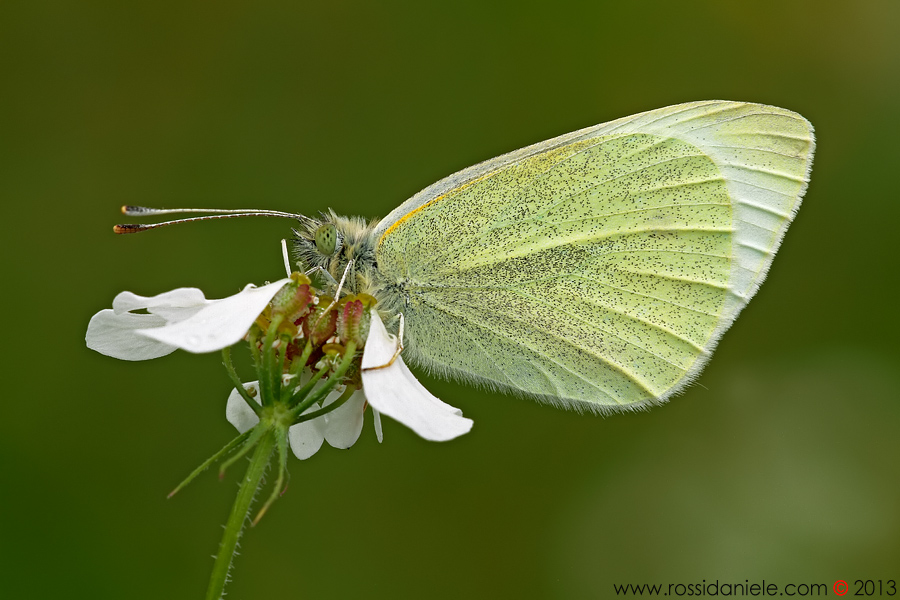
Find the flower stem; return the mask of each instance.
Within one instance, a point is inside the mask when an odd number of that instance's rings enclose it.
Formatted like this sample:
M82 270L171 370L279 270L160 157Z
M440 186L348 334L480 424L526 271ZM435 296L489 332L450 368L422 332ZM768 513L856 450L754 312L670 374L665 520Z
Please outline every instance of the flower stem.
M213 568L206 597L207 600L220 600L223 596L225 586L238 542L242 534L244 525L248 517L251 505L257 490L260 486L264 474L275 447L275 432L269 430L262 438L257 445L250 461L250 465L240 485L238 493L226 525Z
M291 372L298 375L305 366L313 350L311 340L307 339L303 352L300 356L295 358L291 366L292 368Z
M311 420L335 410L341 406L351 397L353 393L357 391L355 387L348 385L342 395L337 400L326 406L315 411L305 413L299 416L294 420L294 424L300 423L306 421Z
M177 487L168 494L167 498L171 498L211 465L224 456L242 444L250 437L252 430L251 429L231 440L227 445L208 459L187 476Z
M318 370L307 383L293 393L288 401L288 405L292 407L296 405L296 403L305 399L324 375L329 371L330 367L326 366Z
M235 388L243 398L249 407L253 410L257 417L261 417L262 409L261 405L254 401L247 391L236 372L231 361L231 347L222 348L223 363Z
M256 372L259 373L261 360L258 345L258 340L260 331L258 326L255 323L250 329L249 334L248 332L250 350Z
M262 425L258 425L247 431L248 435L244 438L244 442L234 454L220 465L219 472L219 480L223 479L227 470L240 459L250 452L260 441L267 431Z
M281 385L282 365L277 363L278 354L272 346L278 334L279 328L284 318L284 314L278 314L273 317L264 339L262 353L262 370L259 381L262 405L265 406L275 401L280 397Z

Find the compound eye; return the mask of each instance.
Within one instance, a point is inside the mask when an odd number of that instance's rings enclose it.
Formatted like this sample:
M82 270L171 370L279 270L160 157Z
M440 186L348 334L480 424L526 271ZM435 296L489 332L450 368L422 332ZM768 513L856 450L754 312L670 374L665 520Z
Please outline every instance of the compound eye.
M335 253L337 238L337 234L335 225L331 223L324 223L315 231L315 241L317 249L322 255L329 256Z

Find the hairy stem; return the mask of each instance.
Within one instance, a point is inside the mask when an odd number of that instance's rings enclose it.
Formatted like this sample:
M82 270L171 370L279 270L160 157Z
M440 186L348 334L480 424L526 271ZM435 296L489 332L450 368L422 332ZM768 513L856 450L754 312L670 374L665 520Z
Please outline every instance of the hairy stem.
M210 580L206 600L221 600L237 546L243 531L244 525L248 518L251 505L275 448L275 432L270 430L265 433L259 441L251 458L249 467L241 482L237 496L226 524Z

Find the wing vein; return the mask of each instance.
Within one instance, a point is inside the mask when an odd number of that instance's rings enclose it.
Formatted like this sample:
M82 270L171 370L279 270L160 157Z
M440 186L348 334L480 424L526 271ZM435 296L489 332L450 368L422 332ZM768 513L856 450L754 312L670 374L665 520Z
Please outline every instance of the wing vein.
M602 232L596 235L583 237L575 236L558 237L546 241L554 243L535 248L523 246L518 253L511 252L505 255L491 256L489 261L473 262L470 266L454 265L454 271L462 272L501 264L509 260L531 254L537 250L550 250L557 247L574 244L591 244L619 237L625 237L637 234L672 232L684 232L733 233L733 228L664 227L654 228L649 227L629 230L624 232ZM607 254L630 252L639 250L628 250L626 251L600 252L594 256L599 256ZM644 251L657 250L649 249ZM590 259L584 262L591 262Z
M574 157L588 150L597 148L621 138L616 137L612 138L605 138L590 146L584 148L555 164L539 175L545 175ZM616 179L616 178L606 180L597 182L589 187L561 198L556 202L552 204L543 211L545 214L560 204L570 199ZM669 141L669 138L660 137L658 141L648 144L620 157L620 160L630 158L657 146ZM669 161L662 161L644 166L624 175L637 173L649 167L656 166ZM526 219L513 222L514 223L526 220ZM533 180L536 181L537 177Z
M672 204L649 206L641 208L617 212L607 213L600 213L575 219L569 219L561 221L554 221L551 225L559 225L569 223L575 223L598 218L603 218L644 212L662 209L686 207L715 206L730 206L726 203L708 202L702 203L694 203Z
M533 221L538 219L558 205L574 197L576 193L572 193L542 210L540 214L533 217L525 217L510 221L504 221L495 226L488 227L476 233L469 242L452 247L453 252L457 253L480 242L487 235L499 230L529 221ZM619 179L641 172L649 168L688 158L705 157L704 153L682 155L645 165L633 170L599 181L577 193L582 194L598 187ZM537 182L538 178L544 176L555 168L563 164L570 156L530 179L528 186L523 186L521 193L517 194L517 200ZM445 257L450 249L444 252L436 252L427 260L419 264L420 269L431 265ZM591 148L611 140L604 140L590 147ZM508 203L513 203L515 199L510 199ZM642 150L654 145L644 146ZM587 150L588 148L583 148L579 153Z
M724 290L729 290L728 286L711 282L696 280L684 277L680 277L661 273L637 270L626 272L629 273L658 277L674 281L678 281L691 284L697 284Z
M728 179L732 183L736 183L775 193L784 196L791 198L796 198L796 194L788 192L784 192L768 187L732 177ZM749 203L739 198L738 203L744 203L749 204Z
M696 350L703 354L707 354L706 350L691 340L669 329L640 317L636 317L616 308L600 304L592 303L592 305L597 306L605 310L619 314L638 321L688 344ZM608 334L619 339L623 342L646 352L656 357L681 370L687 370L675 363L674 363L663 357L640 345L625 339L613 332L601 328L583 319L566 312L564 313L588 325L604 334ZM551 306L550 304L541 302L539 299L532 296L528 296L547 306Z
M778 177L799 183L805 183L807 180L803 177L789 174L774 170L751 166L722 161L718 164L736 169L751 172L761 173Z
M467 329L461 329L466 335L480 350L482 354L506 379L513 388L517 387L514 380L509 375L494 359L486 350L482 344L474 337L471 334Z
M738 200L738 203L760 210L764 211L784 219L789 219L791 215L780 211L773 207L767 206L766 205L748 201L746 200Z
M769 149L764 148L740 145L731 146L727 145L718 145L704 144L703 148L717 148L735 150L751 150L753 151L767 153L791 159L801 160L803 155L792 154L788 154Z
M743 114L733 118L725 119L700 127L695 128L690 130L690 133L732 122L747 118L756 116L771 117L775 115L758 112L750 112L752 113ZM778 115L776 116L781 116L794 119L789 115ZM758 131L755 133L766 133L762 131Z
M444 313L485 331L490 335L498 336L527 349L531 352L546 358L564 370L570 373L578 379L587 383L608 397L614 400L617 404L622 404L615 396L595 383L588 380L582 375L574 371L570 367L551 356L546 355L528 345L524 344L518 339L498 330L468 318L464 315L455 313L443 305L439 305L432 299L430 303L433 309ZM551 331L541 328L539 330L576 348L581 349L616 371L633 381L636 385L655 398L657 394L650 389L648 385L632 376L624 367L573 344ZM517 319L509 315L504 315L512 320L524 324L524 319Z
M574 320L578 321L603 334L609 335L618 339L624 343L639 349L663 361L681 371L688 371L685 368L675 363L639 344L628 340L617 334L602 328L570 312L563 310L557 305L553 305L527 293L517 290L511 290L519 295L561 312ZM704 350L693 342L665 328L641 318L632 316L622 311L606 306L593 304L607 310L637 320L687 343L699 351L704 352ZM623 373L630 375L624 366L603 357L582 346L577 345L566 339L554 334L545 328L539 329L576 347L610 365L616 365ZM650 391L648 387L644 389Z
M708 103L694 105L686 107L676 112L660 114L657 118L641 123L641 128L646 128L664 119L676 116L695 109L711 106L715 106L717 102L713 101ZM736 107L730 104L722 106L719 110L703 113L690 117L675 121L680 124L688 122L700 118L723 112ZM635 118L625 120L625 121L609 131L615 131L628 125L633 125Z
M592 283L596 283L615 290L644 297L668 304L675 307L711 317L718 317L718 313L712 313L682 305L672 301L662 298L613 285L607 282L593 279L585 276L572 273L561 277L576 278L584 280Z

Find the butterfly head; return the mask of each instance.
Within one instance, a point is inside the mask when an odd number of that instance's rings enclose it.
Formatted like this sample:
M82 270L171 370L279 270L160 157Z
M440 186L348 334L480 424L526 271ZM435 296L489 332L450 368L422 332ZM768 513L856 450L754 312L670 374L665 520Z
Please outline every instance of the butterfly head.
M348 284L353 293L363 292L367 286L366 282L375 266L374 239L374 222L368 222L358 217L342 217L330 210L322 213L318 219L308 218L301 221L299 227L294 228L294 244L293 255L299 266L305 270L316 268L324 269L336 279L340 278L350 260L354 260L353 271L357 274Z

